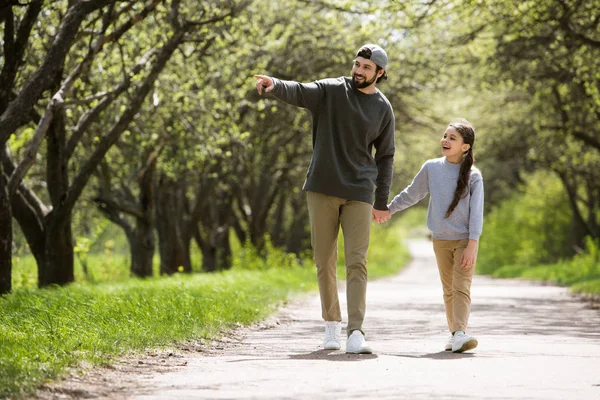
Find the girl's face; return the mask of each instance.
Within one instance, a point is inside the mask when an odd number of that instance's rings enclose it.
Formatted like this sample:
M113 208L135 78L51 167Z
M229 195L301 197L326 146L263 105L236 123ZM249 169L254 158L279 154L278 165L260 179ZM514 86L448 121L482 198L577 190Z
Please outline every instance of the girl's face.
M462 137L455 128L449 126L444 133L442 139L441 138L442 153L450 162L457 163L461 163L464 153L469 150L470 146L469 144L465 144Z

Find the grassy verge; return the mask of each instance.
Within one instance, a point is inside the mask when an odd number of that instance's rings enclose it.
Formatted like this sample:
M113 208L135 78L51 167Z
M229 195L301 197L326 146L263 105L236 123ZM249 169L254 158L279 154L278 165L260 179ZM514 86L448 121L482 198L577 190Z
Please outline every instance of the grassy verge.
M552 264L538 265L534 266L526 265L513 265L501 267L492 273L492 276L502 278L518 278L548 281L559 285L571 287L572 292L596 295L600 295L600 246L592 240L588 239L585 252L576 256L570 260Z
M15 289L14 293L0 298L0 397L21 397L32 392L46 381L58 378L70 368L80 365L103 365L120 355L166 346L189 339L208 339L217 337L238 324L248 325L261 320L294 294L317 289L314 266L306 259L303 266L294 258L273 250L267 260L252 259L251 252L241 252L232 270L215 274L197 274L141 280L120 277L117 282L92 283L86 281L68 286L41 290L24 287ZM401 243L402 223L388 226L374 226L369 257L369 271L371 279L395 273L408 261L408 254ZM110 263L104 267L110 277Z

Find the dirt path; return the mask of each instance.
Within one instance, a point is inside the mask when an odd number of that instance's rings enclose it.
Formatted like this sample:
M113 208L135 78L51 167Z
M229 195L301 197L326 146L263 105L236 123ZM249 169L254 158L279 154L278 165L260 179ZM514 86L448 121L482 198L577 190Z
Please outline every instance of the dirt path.
M242 332L239 337L200 353L163 352L140 359L123 361L113 369L64 382L43 393L41 397L51 398L170 399L260 399L264 400L329 399L521 399L600 399L600 311L570 296L564 288L538 285L527 282L492 279L476 276L472 291L473 305L469 331L479 339L479 347L472 353L456 354L442 351L447 335L439 280L430 243L425 241L412 241L410 247L415 260L398 276L369 283L366 333L375 353L371 355L348 355L341 351L320 351L322 335L319 301L316 295L303 298L281 309L280 313L259 327Z

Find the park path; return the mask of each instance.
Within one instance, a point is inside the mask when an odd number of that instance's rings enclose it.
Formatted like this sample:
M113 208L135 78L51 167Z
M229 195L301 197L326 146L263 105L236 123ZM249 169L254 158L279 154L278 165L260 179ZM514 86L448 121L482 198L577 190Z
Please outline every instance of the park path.
M348 355L341 351L320 351L322 329L318 296L312 296L296 301L283 308L267 327L250 331L240 342L208 355L187 357L185 366L166 373L140 376L136 390L125 397L132 399L290 399L448 399L600 399L600 311L569 295L564 288L511 280L499 280L476 276L472 288L473 301L470 330L479 340L479 347L470 353L456 354L442 351L447 335L439 280L430 243L424 240L408 242L414 261L396 277L369 282L368 306L365 330L375 353L371 355Z
M278 314L259 326L243 332L242 336L200 353L189 352L175 356L176 362L166 369L150 368L142 374L129 367L127 380L115 379L121 383L111 386L111 378L103 377L105 391L70 392L71 396L150 400L161 399L293 400L376 399L380 400L417 399L600 399L600 310L568 294L565 288L514 280L498 280L476 275L473 281L470 332L479 339L479 347L472 352L460 354L442 351L447 336L440 285L430 241L417 240L408 242L414 260L398 276L369 282L367 318L364 325L368 339L374 350L373 355L349 355L341 351L321 351L322 328L318 295L305 296L283 307ZM346 296L340 288L341 300Z

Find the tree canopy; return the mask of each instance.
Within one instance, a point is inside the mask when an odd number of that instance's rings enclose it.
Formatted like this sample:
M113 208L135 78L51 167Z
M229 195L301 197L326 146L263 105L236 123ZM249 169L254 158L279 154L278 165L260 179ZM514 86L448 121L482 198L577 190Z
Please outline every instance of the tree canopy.
M260 73L300 82L349 74L355 51L362 43L375 42L384 47L389 55L388 80L378 86L391 101L396 115L397 148L394 191L405 187L426 159L439 156L438 140L450 119L463 116L476 125L475 157L486 179L486 205L490 210L519 190L524 174L540 169L555 175L562 181L573 214L574 242L600 235L600 68L600 3L580 0L502 1L483 0L379 1L359 3L342 0L294 0L283 2L260 0L143 0L15 1L0 4L0 293L11 290L11 256L16 235L25 239L37 262L40 286L73 282L74 249L80 236L90 232L90 219L110 221L122 229L130 247L132 275L152 276L152 256L158 251L161 272L191 271L190 247L194 242L202 250L203 270L214 271L231 266L230 231L262 252L266 239L296 255L309 247L309 231L301 186L311 154L310 117L306 112L255 93L253 74Z

